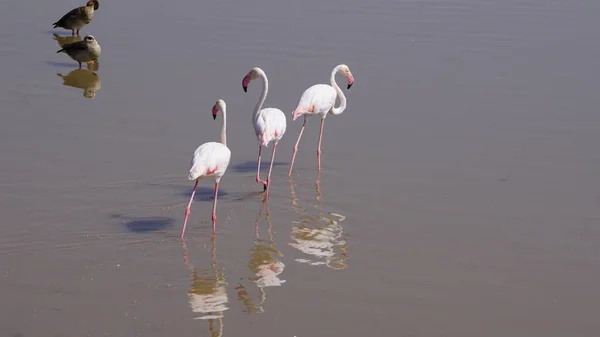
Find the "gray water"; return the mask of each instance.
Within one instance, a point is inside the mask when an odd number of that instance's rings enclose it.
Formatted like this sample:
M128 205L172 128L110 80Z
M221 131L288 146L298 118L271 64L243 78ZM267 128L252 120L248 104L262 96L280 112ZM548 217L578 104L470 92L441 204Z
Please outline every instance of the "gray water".
M79 1L39 2L13 1L0 2L4 29L0 30L2 120L0 127L0 210L3 215L0 255L0 336L298 336L435 336L592 337L600 334L600 183L598 70L600 65L600 3L595 1L522 0L366 1L147 1L103 2L93 21L80 34L93 34L102 46L97 72L76 69L78 64L56 50L70 32L50 27ZM309 119L291 181L286 174L302 120L291 121L291 114L304 90L315 83L326 83L335 64L347 63L356 81L347 92L348 107L342 115L326 118L323 145L323 170L319 178L315 167L319 118ZM212 121L211 108L218 97L228 104L228 143L233 161L221 182L215 238L210 221L213 185L203 181L193 206L184 244L179 238L185 208L193 182L186 180L189 161L195 148L206 141L218 141L220 120ZM281 108L288 117L288 130L278 146L270 202L262 204L262 187L254 182L257 147L250 116L262 88L258 81L243 93L241 78L255 65L263 68L271 81L266 106Z

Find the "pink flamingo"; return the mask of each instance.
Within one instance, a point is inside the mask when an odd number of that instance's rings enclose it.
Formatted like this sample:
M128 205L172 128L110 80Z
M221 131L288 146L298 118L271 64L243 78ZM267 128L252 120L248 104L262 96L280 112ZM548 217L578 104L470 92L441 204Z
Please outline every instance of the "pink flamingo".
M221 131L221 142L207 142L198 147L195 151L192 159L188 178L195 181L190 200L185 211L185 218L181 234L183 239L191 207L199 180L210 178L215 180L214 198L212 216L214 230L216 226L216 208L218 189L220 180L226 171L230 161L231 155L231 151L226 145L226 103L220 98L213 107L212 111L213 119L216 119L219 110L223 115L223 121Z
M242 85L245 93L250 82L255 79L260 77L263 81L263 91L255 108L252 116L252 120L259 146L257 170L256 181L264 184L264 190L268 197L268 190L271 180L271 173L277 145L285 133L287 124L285 115L281 110L274 108L267 108L261 109L268 92L268 80L264 71L260 67L255 67L243 78ZM269 142L273 142L273 147L269 171L266 182L260 179L261 154L262 146L268 147Z
M288 175L291 175L292 170L295 158L298 148L298 144L305 128L307 117L315 115L321 115L320 132L317 151L318 167L319 173L321 169L321 144L324 122L327 114L339 115L346 109L346 98L342 91L335 81L335 75L339 73L346 77L348 82L347 89L351 87L354 82L353 76L348 66L344 64L340 64L335 67L332 72L330 78L331 85L323 84L316 84L305 90L293 114L294 121L300 116L304 115L304 121L296 143L293 150L293 155ZM340 99L340 104L338 108L334 107L336 99L339 95Z

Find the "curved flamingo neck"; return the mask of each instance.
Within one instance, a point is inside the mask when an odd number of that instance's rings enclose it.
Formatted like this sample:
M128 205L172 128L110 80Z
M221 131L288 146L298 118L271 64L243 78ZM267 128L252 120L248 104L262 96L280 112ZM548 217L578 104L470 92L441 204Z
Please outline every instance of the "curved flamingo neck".
M226 107L223 103L221 106L222 116L223 114L223 119L221 131L221 143L226 146L227 145L226 134L226 123L227 119L226 114Z
M262 69L259 69L258 74L259 77L262 78L263 82L263 91L256 105L254 110L252 119L255 121L259 112L261 109L263 105L267 95L268 91L268 80L266 75Z
M333 70L330 77L330 81L331 85L335 90L337 94L340 99L340 104L337 108L333 107L332 106L331 113L335 115L340 114L345 110L346 106L346 98L343 92L339 86L337 84L335 80L335 76L338 72L340 68L340 66L336 66Z

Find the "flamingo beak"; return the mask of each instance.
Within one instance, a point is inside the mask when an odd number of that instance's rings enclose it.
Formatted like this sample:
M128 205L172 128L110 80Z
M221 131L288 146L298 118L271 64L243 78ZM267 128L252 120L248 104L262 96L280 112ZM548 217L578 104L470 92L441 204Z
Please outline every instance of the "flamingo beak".
M218 111L218 109L217 105L215 105L212 110L213 119L216 120L217 115Z
M350 89L354 82L354 79L352 75L349 75L347 78L348 83L347 88L348 89Z
M244 78L242 82L242 84L244 92L247 92L247 88L249 83L250 83L251 79L251 75L249 74L247 74Z

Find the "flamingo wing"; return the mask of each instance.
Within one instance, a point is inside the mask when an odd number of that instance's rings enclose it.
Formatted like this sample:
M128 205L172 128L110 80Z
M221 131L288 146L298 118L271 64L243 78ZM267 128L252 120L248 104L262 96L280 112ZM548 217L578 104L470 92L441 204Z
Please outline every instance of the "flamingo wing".
M336 91L332 86L325 84L316 84L305 90L301 97L295 112L294 115L301 115L305 114L312 115L320 114L324 116L329 112L334 105L337 95Z
M230 161L231 153L228 147L218 142L207 142L198 147L194 153L190 166L189 175L189 180L194 180L204 176L214 176L219 177L224 174Z
M255 131L261 145L268 146L268 143L274 140L279 141L285 132L287 124L285 114L281 110L274 108L265 108L260 111L255 121Z

